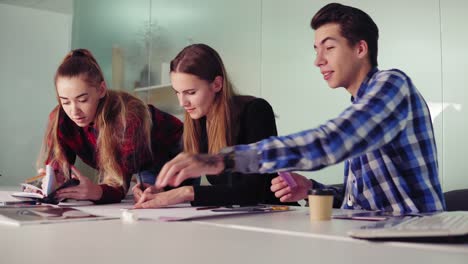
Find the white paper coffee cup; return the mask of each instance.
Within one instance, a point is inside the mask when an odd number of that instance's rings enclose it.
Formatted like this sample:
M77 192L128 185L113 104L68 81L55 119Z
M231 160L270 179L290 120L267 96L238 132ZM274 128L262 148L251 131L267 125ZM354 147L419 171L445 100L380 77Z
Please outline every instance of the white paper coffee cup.
M314 189L309 191L308 199L309 201L309 205L310 221L325 221L331 219L333 204L333 192L328 189Z

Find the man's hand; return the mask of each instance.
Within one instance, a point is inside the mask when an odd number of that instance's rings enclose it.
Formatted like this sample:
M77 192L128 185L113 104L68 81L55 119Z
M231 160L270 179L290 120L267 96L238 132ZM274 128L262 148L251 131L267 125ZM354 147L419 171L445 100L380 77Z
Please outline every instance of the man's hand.
M292 188L279 176L271 180L271 191L274 192L276 197L279 198L281 202L295 202L307 198L308 194L308 190L312 188L312 182L304 176L296 173L291 173L292 177L296 181L297 185L296 187Z
M137 183L132 189L134 200L135 203L139 201L139 200L143 194L143 192L141 189L141 183ZM145 183L143 183L144 190L147 191L154 193L157 193L156 187L153 185Z
M173 186L178 186L185 180L189 178L197 178L204 174L216 175L223 171L224 167L223 157L219 155L195 154L181 153L173 159L165 164L161 170L157 178L156 185L158 188L162 188L168 185Z
M185 186L163 192L153 193L150 191L147 192L148 189L144 192L140 199L134 206L135 209L150 208L157 208L177 204L189 201L193 201L194 197L194 191L193 186Z

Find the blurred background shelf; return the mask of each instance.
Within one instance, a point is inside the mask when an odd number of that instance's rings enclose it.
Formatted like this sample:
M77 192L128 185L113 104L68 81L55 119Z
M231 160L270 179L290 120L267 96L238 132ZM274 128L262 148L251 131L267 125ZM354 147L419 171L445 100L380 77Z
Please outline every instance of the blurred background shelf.
M143 87L139 87L134 89L134 92L141 92L154 90L159 89L172 89L172 85L170 84L159 84L161 85L156 85Z
M161 85L156 85L144 87L139 87L134 89L133 91L135 95L146 103L151 104L163 111L171 114L177 117L182 120L184 113L183 109L179 105L179 103L171 84L159 84Z

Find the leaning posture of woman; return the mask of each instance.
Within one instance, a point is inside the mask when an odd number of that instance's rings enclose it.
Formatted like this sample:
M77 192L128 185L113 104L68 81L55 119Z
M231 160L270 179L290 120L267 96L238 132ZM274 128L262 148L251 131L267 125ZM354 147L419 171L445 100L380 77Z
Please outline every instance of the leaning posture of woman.
M83 49L76 49L66 55L56 72L54 79L58 104L50 114L42 149L38 161L39 168L43 168L47 164L51 164L59 175L64 175L63 179L75 176L80 181L79 185L60 190L57 194L58 199L70 198L80 200L90 200L96 203L107 203L120 202L127 192L132 174L142 171L156 171L180 150L179 144L182 133L182 123L176 118L159 110L153 106L144 104L141 100L125 92L108 90L100 67L90 51ZM99 184L94 183L73 166L77 156L85 163L99 171ZM154 183L154 175L148 182Z
M265 100L249 96L239 96L234 94L221 58L215 50L204 44L195 44L186 47L171 61L170 72L172 84L180 104L185 110L184 132L183 137L184 152L193 153L217 153L226 146L251 143L277 134L274 114L271 106ZM136 208L160 207L183 202L191 202L193 206L216 205L247 205L261 203L279 204L280 202L270 190L270 181L278 175L233 175L229 173L223 173L215 177L207 176L211 186L186 186L163 192L159 192L153 187L146 189L144 193L137 187L133 188L134 195L137 199Z

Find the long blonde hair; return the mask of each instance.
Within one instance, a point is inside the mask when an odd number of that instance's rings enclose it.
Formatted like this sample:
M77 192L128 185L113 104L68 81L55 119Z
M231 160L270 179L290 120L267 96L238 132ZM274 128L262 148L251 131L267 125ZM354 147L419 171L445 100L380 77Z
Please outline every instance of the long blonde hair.
M132 140L135 147L134 154L140 152L151 154L151 130L152 124L151 115L147 106L139 99L125 92L106 90L106 94L100 101L96 111L95 120L95 126L98 132L96 151L97 158L96 163L99 174L100 182L113 186L122 186L126 189L123 172L120 165L132 161L121 160L119 149L127 140ZM71 51L65 58L55 73L55 84L59 77L79 77L92 87L98 87L104 80L102 72L94 57L89 50L82 49ZM59 139L59 121L67 115L62 108L57 94L58 105L54 109L53 114L47 127L41 151L37 163L38 167L42 167L45 163L52 164L59 168L69 177L68 170L70 166ZM137 127L133 130L134 134L129 137L127 133L127 120L133 120Z
M207 120L208 153L212 154L217 153L223 148L233 144L232 132L229 127L232 121L232 114L230 109L232 98L235 94L229 80L223 63L218 53L212 48L205 44L193 44L186 47L171 61L170 68L171 72L185 73L194 75L201 79L209 82L213 82L217 76L221 76L223 80L223 84L222 88L215 96L214 101L209 114L211 120ZM200 120L194 120L185 112L183 137L184 149L185 152L194 153L200 153L200 147L201 127Z

